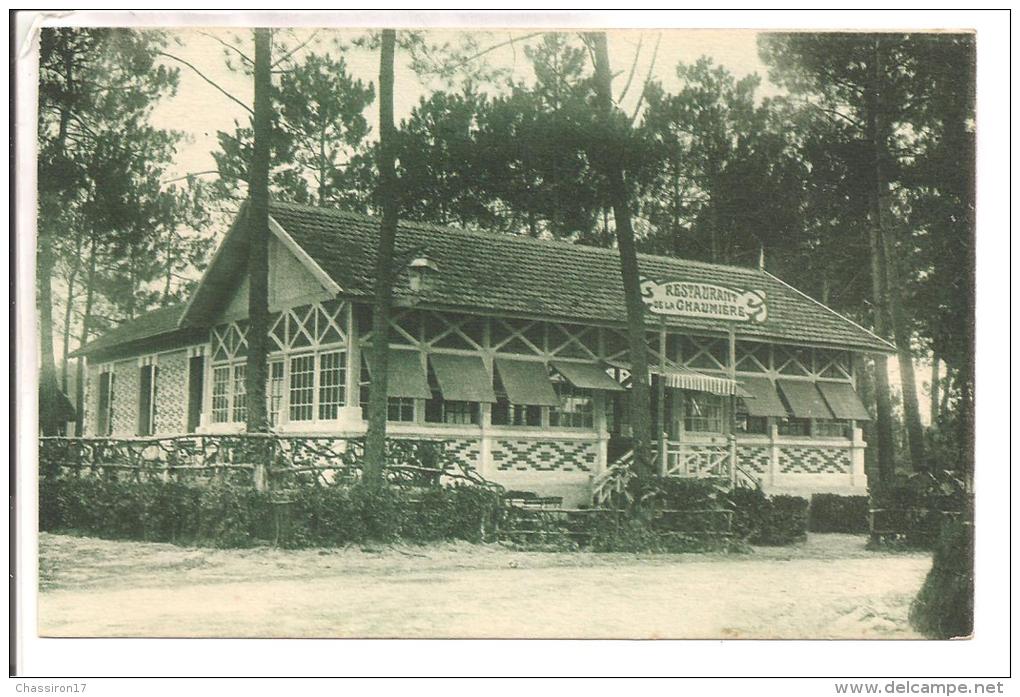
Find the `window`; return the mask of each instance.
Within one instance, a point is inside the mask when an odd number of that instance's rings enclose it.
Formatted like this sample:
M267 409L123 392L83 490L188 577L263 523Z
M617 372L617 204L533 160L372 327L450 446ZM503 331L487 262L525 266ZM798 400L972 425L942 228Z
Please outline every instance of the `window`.
M313 419L315 357L311 354L295 356L290 359L289 414L290 421L309 421Z
M283 402L284 386L284 362L279 360L270 361L269 368L269 379L267 393L267 410L270 425L278 425L280 418L280 414Z
M685 405L684 427L687 432L700 432L721 433L723 429L723 405L721 396L700 392L685 392Z
M769 434L767 417L761 416L752 416L748 414L746 407L743 406L742 400L738 400L738 404L735 421L735 429L737 433L748 434Z
M796 418L783 418L778 421L778 434L785 436L810 436L810 419Z
M388 405L387 418L389 421L402 422L413 422L415 418L414 399L403 397L388 397Z
M388 421L403 422L416 422L415 398L397 397L388 397L387 416ZM370 375L367 367L367 363L363 356L359 383L360 387L360 405L362 409L362 418L367 421L370 395Z
M578 388L563 380L553 380L553 386L560 403L559 407L549 407L549 423L551 427L572 428L594 428L594 421L593 400L590 390Z
M534 405L518 405L510 403L499 375L498 370L494 370L494 380L493 384L497 401L492 405L491 420L492 425L515 426L542 426L542 407Z
M816 437L835 438L844 438L848 437L847 430L848 425L846 421L834 419L814 419L813 425L812 435Z
M233 393L232 416L231 420L234 422L245 422L247 417L246 390L246 363L238 363L233 366Z
M427 377L432 396L425 404L425 421L432 423L465 424L480 424L480 411L478 402L454 401L444 400L430 361L429 363Z
M230 389L230 380L231 370L230 366L219 366L213 369L212 401L211 408L212 423L223 423L227 422L230 415L229 409Z
M337 419L339 412L339 407L344 404L344 383L345 379L344 352L338 351L319 354L319 394L318 419L323 420Z

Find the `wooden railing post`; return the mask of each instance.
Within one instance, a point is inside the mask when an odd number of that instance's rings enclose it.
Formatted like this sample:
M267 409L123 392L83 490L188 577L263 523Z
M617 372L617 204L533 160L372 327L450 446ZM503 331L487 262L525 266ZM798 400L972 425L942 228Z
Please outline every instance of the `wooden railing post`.
M729 449L728 458L730 487L735 486L736 478L736 439L735 435L731 433L729 436Z

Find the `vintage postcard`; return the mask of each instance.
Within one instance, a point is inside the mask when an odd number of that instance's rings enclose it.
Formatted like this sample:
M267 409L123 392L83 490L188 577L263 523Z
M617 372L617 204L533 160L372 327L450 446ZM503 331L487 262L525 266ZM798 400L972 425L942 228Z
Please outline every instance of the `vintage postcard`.
M34 94L33 124L17 133L36 203L20 238L35 284L38 419L28 435L37 455L38 530L38 591L32 632L41 637L409 639L968 639L974 634L976 80L980 32L926 25L888 30L630 28L544 24L491 27L352 21L350 16L172 23L92 15L44 18L21 40L18 88Z

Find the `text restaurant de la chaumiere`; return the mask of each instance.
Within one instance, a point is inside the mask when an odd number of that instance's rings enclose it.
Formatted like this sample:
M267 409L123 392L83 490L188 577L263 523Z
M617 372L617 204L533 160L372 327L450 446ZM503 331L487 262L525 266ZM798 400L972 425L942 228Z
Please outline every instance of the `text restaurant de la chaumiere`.
M398 274L390 325L388 436L393 438L442 439L446 452L506 488L562 497L568 506L589 502L593 481L629 449L629 356L618 252L560 242L402 222L397 235ZM772 492L863 492L867 488L861 422L870 418L854 386L865 354L893 352L891 344L763 270L641 255L639 261L644 297L655 438L661 474L699 477L729 466ZM377 219L339 211L276 202L271 206L269 285L270 333L267 409L274 433L362 437L372 372L370 357ZM235 433L244 430L248 295L246 212L242 209L188 302L148 313L97 338L79 351L87 358L84 436L119 437Z

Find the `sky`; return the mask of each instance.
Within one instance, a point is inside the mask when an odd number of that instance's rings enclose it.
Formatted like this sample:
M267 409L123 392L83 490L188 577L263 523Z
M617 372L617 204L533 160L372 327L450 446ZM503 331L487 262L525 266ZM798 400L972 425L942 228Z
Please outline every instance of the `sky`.
M774 94L776 90L767 80L767 68L758 58L756 42L757 32L749 30L621 30L608 32L610 60L614 73L614 95L620 96L633 66L633 78L620 107L632 113L643 83L650 76L672 91L680 87L675 68L679 62L691 63L704 55L730 70L738 79L755 72L763 79L760 96ZM180 69L178 94L158 104L153 114L154 126L184 131L188 140L181 145L172 171L176 176L214 169L211 152L217 149L216 131L232 131L234 119L245 124L247 112L184 64L166 58L165 62ZM252 78L226 67L224 41L251 56L253 52L250 30L189 28L171 31L170 53L191 64L194 68L245 104L252 104ZM358 79L376 84L378 75L378 50L351 47L352 40L366 36L366 29L279 29L275 39L293 48L310 39L308 44L293 55L297 60L308 51L338 53L338 45L347 47L344 54L350 72ZM521 48L530 30L472 32L480 49L507 43L484 56L493 66L511 68L515 79L531 81L533 74ZM409 67L406 53L398 50L395 80L395 116L398 122L408 116L420 97L443 86L437 79L424 85ZM436 44L459 45L467 32L452 30L429 30L426 39ZM378 115L375 103L366 117L376 131ZM274 57L282 53L277 46Z

